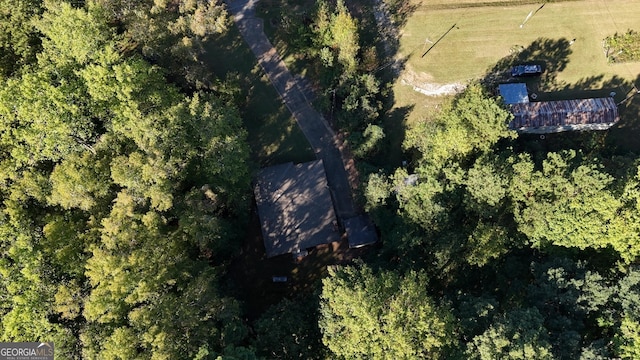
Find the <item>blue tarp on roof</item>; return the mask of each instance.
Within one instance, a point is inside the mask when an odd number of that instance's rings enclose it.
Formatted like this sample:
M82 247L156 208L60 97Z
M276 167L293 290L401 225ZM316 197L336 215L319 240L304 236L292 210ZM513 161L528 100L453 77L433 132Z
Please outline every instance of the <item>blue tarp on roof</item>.
M508 104L529 103L528 93L525 83L512 83L508 84L499 84L499 90L500 94L504 100L504 104Z

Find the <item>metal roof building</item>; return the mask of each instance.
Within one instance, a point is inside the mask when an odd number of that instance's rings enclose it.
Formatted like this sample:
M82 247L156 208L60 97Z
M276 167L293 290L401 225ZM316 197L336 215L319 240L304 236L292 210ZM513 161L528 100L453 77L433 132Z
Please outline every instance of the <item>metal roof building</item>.
M367 215L361 215L344 220L344 225L348 238L349 248L357 248L376 243L378 239L377 233L374 225Z
M515 116L509 124L510 129L526 133L549 133L576 130L606 130L619 120L617 107L613 98L606 98L576 99L572 100L552 101L524 103L516 103L511 105L511 112Z

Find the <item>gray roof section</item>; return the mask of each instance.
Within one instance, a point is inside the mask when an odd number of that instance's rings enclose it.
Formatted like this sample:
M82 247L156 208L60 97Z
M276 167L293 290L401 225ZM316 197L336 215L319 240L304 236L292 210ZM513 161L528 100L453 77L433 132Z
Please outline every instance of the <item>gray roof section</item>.
M346 220L345 219L344 224L347 235L350 248L357 248L375 243L376 243L378 239L376 230L374 225L367 215L360 215Z
M271 257L289 253L294 253L323 244L340 240L340 235L338 231L336 217L328 186L322 159L300 164L287 163L259 170L254 191L258 210L267 257Z

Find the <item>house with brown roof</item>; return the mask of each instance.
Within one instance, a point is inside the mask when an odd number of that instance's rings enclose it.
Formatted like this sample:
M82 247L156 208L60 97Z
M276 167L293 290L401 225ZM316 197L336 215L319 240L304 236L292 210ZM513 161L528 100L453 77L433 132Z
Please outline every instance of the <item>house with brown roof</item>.
M606 130L620 120L616 104L612 97L606 98L598 98L520 103L512 104L510 109L515 118L509 123L509 128L523 133L537 133L541 134L577 130Z
M340 240L340 233L322 159L300 164L287 163L266 168L260 170L256 179L254 191L267 258L285 254L292 254L296 256L306 253L307 249Z

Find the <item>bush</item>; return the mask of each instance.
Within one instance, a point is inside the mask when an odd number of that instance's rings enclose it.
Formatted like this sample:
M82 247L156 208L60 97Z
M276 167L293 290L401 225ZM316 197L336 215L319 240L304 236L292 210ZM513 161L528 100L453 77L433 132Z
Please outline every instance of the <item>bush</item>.
M636 32L632 30L628 30L626 33L622 34L615 33L615 34L604 39L604 45L608 61L612 63L619 63L640 61L640 33Z

